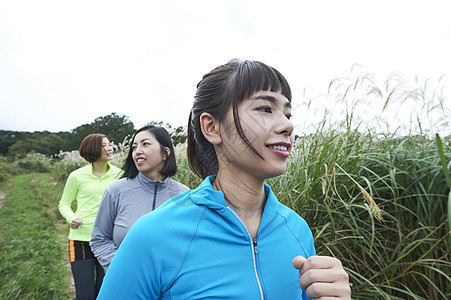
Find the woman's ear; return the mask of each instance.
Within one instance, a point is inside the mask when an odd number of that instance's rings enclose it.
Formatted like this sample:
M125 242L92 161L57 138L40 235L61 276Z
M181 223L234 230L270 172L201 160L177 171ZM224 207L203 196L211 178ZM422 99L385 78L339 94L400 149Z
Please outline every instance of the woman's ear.
M165 147L163 153L163 160L165 160L170 156L171 152L170 148L169 147Z
M220 144L222 141L219 128L219 121L214 118L210 113L202 113L200 117L200 125L202 133L207 140L208 141L212 144L215 145Z

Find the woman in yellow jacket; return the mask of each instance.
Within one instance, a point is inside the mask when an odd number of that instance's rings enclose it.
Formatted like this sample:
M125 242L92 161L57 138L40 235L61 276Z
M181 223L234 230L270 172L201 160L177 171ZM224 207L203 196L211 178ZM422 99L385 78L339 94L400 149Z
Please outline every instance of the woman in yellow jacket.
M93 226L101 199L105 190L112 182L121 177L123 171L107 162L112 159L113 153L113 149L107 137L102 134L90 134L83 139L79 151L81 156L89 162L89 164L74 171L68 177L59 206L59 210L70 226L69 239L69 254L76 292L76 299L95 299L100 288L104 275L103 269L91 251L89 244L91 238ZM72 209L72 203L77 200L77 207L74 213Z

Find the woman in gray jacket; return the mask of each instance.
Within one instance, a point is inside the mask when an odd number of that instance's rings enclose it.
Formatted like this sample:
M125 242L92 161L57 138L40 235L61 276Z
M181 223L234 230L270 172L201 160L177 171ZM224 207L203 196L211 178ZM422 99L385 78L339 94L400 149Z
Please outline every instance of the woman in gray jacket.
M94 225L90 246L94 254L102 266L107 270L117 250L128 231L138 218L152 211L169 199L187 190L186 186L169 178L177 173L176 161L171 137L164 128L149 125L141 128L134 134L130 150L123 167L124 173L123 177L109 186L103 196Z

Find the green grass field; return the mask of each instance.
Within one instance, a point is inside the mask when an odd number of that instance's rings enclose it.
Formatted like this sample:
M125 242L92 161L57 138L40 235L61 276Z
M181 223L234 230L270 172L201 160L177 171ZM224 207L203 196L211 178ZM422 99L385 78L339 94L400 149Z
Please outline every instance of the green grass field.
M62 192L61 185L55 185L49 173L34 173L23 175L17 175L2 183L0 189L4 195L4 199L0 200L0 299L71 299L68 279L70 275L65 263L67 256L61 236L67 239L66 226L60 226L62 221L56 206L58 199Z

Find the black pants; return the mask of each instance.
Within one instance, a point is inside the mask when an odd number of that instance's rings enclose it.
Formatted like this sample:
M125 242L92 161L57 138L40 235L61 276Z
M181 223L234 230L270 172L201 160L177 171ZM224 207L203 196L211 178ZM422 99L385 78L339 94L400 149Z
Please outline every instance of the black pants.
M75 241L69 240L69 252L71 267L75 285L76 297L77 300L95 300L98 294L105 274L103 268L93 254L89 246L89 242L83 241Z

